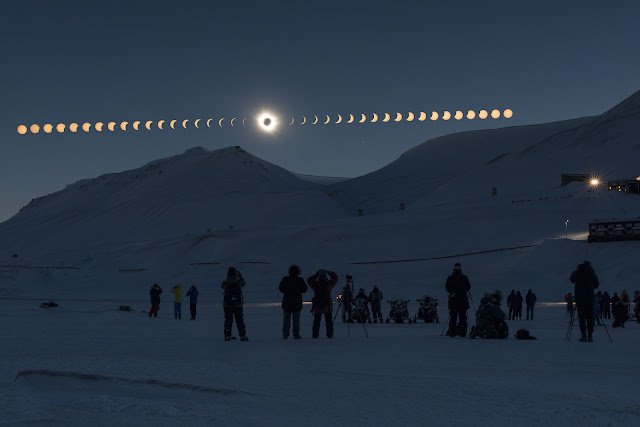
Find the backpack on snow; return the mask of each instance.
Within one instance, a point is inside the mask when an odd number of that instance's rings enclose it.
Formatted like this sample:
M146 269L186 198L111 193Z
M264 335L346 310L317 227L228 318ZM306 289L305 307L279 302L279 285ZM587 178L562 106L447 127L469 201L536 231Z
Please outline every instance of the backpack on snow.
M236 284L228 284L224 294L224 303L227 307L231 307L233 308L241 306L243 303L243 297L240 286Z
M520 329L516 332L515 337L516 339L525 340L534 340L538 338L536 338L530 335L529 331L525 329Z

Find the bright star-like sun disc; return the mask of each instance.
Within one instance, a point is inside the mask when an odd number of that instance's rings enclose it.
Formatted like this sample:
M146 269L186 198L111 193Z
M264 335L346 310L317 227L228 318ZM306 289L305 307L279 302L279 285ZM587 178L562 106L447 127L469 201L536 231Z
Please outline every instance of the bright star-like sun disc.
M278 124L277 118L271 114L266 112L259 115L257 121L258 125L263 131L268 132L273 132L276 128Z

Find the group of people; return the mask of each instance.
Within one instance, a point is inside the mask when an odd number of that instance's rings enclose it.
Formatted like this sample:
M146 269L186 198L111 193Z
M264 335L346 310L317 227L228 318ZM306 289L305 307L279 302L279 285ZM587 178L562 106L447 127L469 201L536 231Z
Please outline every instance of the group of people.
M313 292L311 311L313 315L312 338L319 338L320 325L324 316L327 338L332 338L334 330L332 314L333 304L331 293L338 280L337 273L321 268L305 280L301 276L300 266L294 264L289 267L288 274L281 279L278 290L283 294L282 303L283 316L282 335L286 340L292 331L294 339L300 339L300 314L303 307L302 295L310 288ZM571 310L577 309L581 335L580 341L592 342L594 322L600 319L600 313L607 319L609 315L608 292L593 294L599 286L599 280L589 261L585 261L570 275L570 281L575 284L575 295L567 294L566 299ZM467 312L470 308L469 301L471 285L467 276L463 274L461 264L456 262L452 274L447 277L445 288L448 293L449 324L447 335L451 337L466 336L468 327ZM220 284L224 292L223 305L225 318L224 337L227 341L231 339L234 318L241 341L247 341L243 312L243 298L242 289L247 282L235 267L229 267L226 279ZM508 337L507 316L501 307L502 293L498 290L492 293L485 293L475 313L476 324L471 333L471 337L494 338L504 338ZM343 306L342 322L352 322L352 305L371 304L374 322L382 322L381 305L383 295L376 285L368 296L363 288L353 297L351 276L347 276L347 284L343 287L340 302ZM616 321L613 326L623 326L628 317L631 300L624 290L619 297L616 292L609 303L614 307L611 311ZM519 292L512 290L507 300L509 312L508 320L521 319L523 298ZM148 317L157 317L162 289L155 283L149 291L152 305ZM171 291L174 295L174 319L181 319L181 306L183 295L182 285L178 284ZM526 296L527 320L533 320L536 296L530 288ZM191 319L195 321L198 290L192 285L186 294L190 299ZM640 324L640 291L634 293L634 313Z
M383 300L383 294L376 284L368 296L363 288L359 288L358 292L354 297L352 289L353 285L351 276L347 275L347 284L342 288L342 292L339 298L342 309L342 323L356 321L360 322L371 321L371 314L373 318L373 323L383 323L383 318L381 310L381 304ZM370 315L368 307L369 303L371 307L371 313Z
M530 288L524 299L519 291L512 290L507 298L508 316L508 320L522 320L522 314L523 302L526 302L527 309L526 310L526 320L533 320L534 314L534 309L537 298Z
M607 291L603 292L599 291L594 295L593 302L593 322L599 326L603 325L603 319L613 319L612 327L624 327L624 325L631 317L635 317L637 322L640 323L640 291L635 291L633 301L629 296L626 290L623 290L619 296L615 291L612 298ZM578 307L576 298L571 292L565 295L568 313L572 319L575 315L575 311ZM631 303L635 303L631 311Z

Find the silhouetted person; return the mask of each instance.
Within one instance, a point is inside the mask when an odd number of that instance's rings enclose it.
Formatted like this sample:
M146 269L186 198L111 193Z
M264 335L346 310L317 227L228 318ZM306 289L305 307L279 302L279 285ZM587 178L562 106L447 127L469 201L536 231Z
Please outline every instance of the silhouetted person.
M151 300L151 308L149 312L149 317L157 317L159 309L160 301L160 294L162 293L162 289L155 283L151 288L149 292Z
M190 306L191 320L195 320L196 316L196 312L197 300L199 293L199 292L196 287L193 284L187 292L186 295L190 297Z
M381 311L381 303L383 299L383 294L375 284L372 291L369 295L369 300L371 303L371 307L373 322L376 323L378 318L380 319L380 323L383 323L383 317Z
M234 316L237 329L242 341L247 341L245 325L243 315L243 299L242 288L246 285L246 281L242 276L240 272L233 267L229 267L226 280L222 282L221 287L224 291L223 306L225 316L224 331L225 342L230 340Z
M467 294L470 290L470 283L466 275L463 274L460 263L455 263L453 273L447 279L445 287L449 295L448 304L450 320L447 335L451 337L458 335L462 337L466 336L467 324L467 311L469 308L469 303Z
M585 261L570 275L570 281L575 284L575 301L578 312L581 337L580 342L593 342L592 338L594 325L594 314L593 310L595 301L594 291L599 285L599 281L597 276L589 261Z
M312 338L318 338L321 319L323 315L325 316L326 330L326 334L327 338L333 338L332 304L331 297L331 292L338 280L338 275L334 272L321 269L307 279L308 286L314 291L314 296L312 300L312 312L314 316L312 331Z
M301 271L300 267L294 264L289 267L288 272L288 276L283 277L279 285L280 292L283 293L282 305L283 313L283 323L282 330L283 338L287 339L289 335L291 323L291 318L293 318L293 333L294 339L301 339L300 332L300 313L303 307L302 294L306 292L308 288L304 280L300 277Z
M527 294L525 298L526 306L527 306L526 313L526 319L529 320L533 320L534 316L534 309L537 299L536 295L534 293L533 294L531 289L529 289Z

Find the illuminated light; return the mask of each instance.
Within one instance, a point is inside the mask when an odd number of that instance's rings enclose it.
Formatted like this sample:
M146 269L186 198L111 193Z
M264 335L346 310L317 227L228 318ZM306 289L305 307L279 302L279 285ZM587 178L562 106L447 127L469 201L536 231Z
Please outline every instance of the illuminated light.
M236 119L235 117L231 119L230 124L233 128L234 126L234 122Z
M373 123L374 123L378 121L378 116L375 112L371 121Z
M479 113L478 117L483 120L487 118L488 116L488 112L485 110L481 110Z
M503 111L503 116L508 119L512 117L513 115L513 111L511 109L507 109Z
M108 127L108 130L113 132L115 129L116 123L114 122L110 122L107 127Z
M175 129L175 123L178 121L175 119L173 120L171 120L170 123L170 127L173 129Z
M406 121L410 122L414 120L414 113L410 112L409 111Z
M402 114L398 112L396 115L395 123L396 122L400 122L402 119Z
M430 120L434 121L438 120L439 116L439 114L435 111L433 111L431 116L430 119Z
M160 120L158 123L158 128L162 130L163 130L163 125L165 122L165 120Z
M469 110L466 117L470 120L474 119L476 116L476 115L475 111L471 110Z
M354 121L354 117L351 113L350 116L349 114L350 118L347 122L348 123L352 123Z
M342 116L340 115L338 115L338 120L334 123L338 124L342 122Z
M65 131L66 125L62 123L59 123L56 127L57 132L62 133Z
M126 131L127 129L128 122L126 121L122 121L124 122L121 122L120 126L121 130Z
M456 111L456 113L454 117L457 120L461 120L464 116L462 112L462 111L457 110L459 111Z
M35 134L39 133L40 129L40 126L36 124L32 124L30 127L30 129L31 133Z
M303 122L302 120L301 125L304 125L306 122L306 116L303 116Z
M186 125L186 124L189 120L190 119L186 119L182 121L182 125L185 130L187 128Z
M133 126L134 130L138 131L139 130L139 126L141 122L139 121L135 121L133 124Z
M450 119L451 117L451 115L449 111L444 111L443 116L442 114L442 119L446 121Z
M312 125L316 125L318 122L318 117L316 116L314 116L315 119L312 123Z
M277 118L268 112L264 112L260 114L257 120L258 125L263 131L268 132L272 132L276 130L278 123Z
M383 120L381 121L385 122L389 122L391 118L389 113L385 113L385 116Z
M153 121L148 121L145 123L145 127L147 130L151 130L151 123L152 125Z
M426 113L425 112L421 112L419 117L418 120L421 121L425 121L427 117Z
M77 132L79 125L76 123L71 123L69 126L69 130L74 133Z
M22 135L26 134L28 130L26 126L24 125L19 125L17 128L17 132L21 135Z
M91 124L89 123L84 123L82 126L82 130L85 132L89 132L90 130Z
M599 179L597 178L591 178L589 182L590 182L590 185L595 186L599 185L600 183Z
M50 124L45 124L43 127L44 132L49 134L50 133L52 132L53 128L54 127Z
M289 125L289 126L293 125L295 120L293 116L292 119L292 120L290 124Z
M366 116L365 114L361 114L361 120L360 118L359 123L364 123L366 120Z
M199 128L198 123L202 120L200 119L196 119L194 123L194 126L197 128Z
M326 121L322 124L326 124L325 125L329 123L330 121L330 116L328 115L326 115Z
M493 109L491 113L491 117L494 119L498 119L500 116L500 111L496 109Z
M101 132L104 125L102 122L97 122L94 127L95 127L96 131Z

